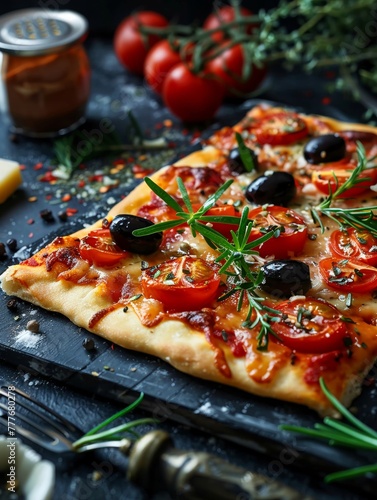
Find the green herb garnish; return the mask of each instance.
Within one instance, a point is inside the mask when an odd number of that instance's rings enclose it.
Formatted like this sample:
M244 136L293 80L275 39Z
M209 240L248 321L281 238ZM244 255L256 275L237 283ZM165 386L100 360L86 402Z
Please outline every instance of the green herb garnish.
M73 448L78 450L85 445L96 443L108 439L115 439L119 440L123 437L122 434L127 433L139 437L139 435L133 431L133 428L140 425L151 424L155 424L157 420L150 418L146 418L135 420L101 432L100 431L111 424L118 419L130 412L140 404L145 394L141 393L138 399L122 410L118 412L90 430L79 439L73 443Z
M265 305L264 298L259 296L256 291L264 277L260 269L252 272L247 257L259 254L254 249L269 239L274 236L275 228L268 231L263 236L249 243L249 238L254 222L248 218L249 209L246 205L242 211L240 217L228 216L207 216L206 212L212 208L233 182L231 179L225 182L215 193L210 196L198 210L194 212L185 186L182 179L178 177L177 182L186 211L165 191L148 177L145 181L152 191L160 197L165 203L176 211L176 219L155 224L146 228L134 230L133 236L144 236L156 233L186 223L189 227L193 236L201 234L209 246L220 253L215 262L222 263L219 272L226 277L228 289L218 300L222 301L234 294L239 293L237 309L239 312L246 303L247 309L246 316L242 326L252 329L259 326L259 333L257 339L257 349L264 351L268 349L269 334L275 335L270 324L280 319L281 313ZM214 222L237 225L237 231L230 230L232 240L230 241L209 225Z
M252 154L250 150L246 145L242 136L240 133L236 132L235 135L238 146L238 150L243 164L247 172L255 171L256 169Z
M357 449L362 449L371 450L377 452L377 432L359 420L347 409L340 402L328 389L322 377L319 382L322 390L326 397L344 418L349 423L344 423L330 417L325 417L322 423L315 424L313 429L296 426L286 425L279 426L281 429L306 435L314 438L325 439L332 446L342 446ZM325 478L326 483L348 479L370 473L377 472L377 463L329 474Z
M326 232L321 216L326 216L336 222L343 231L349 226L358 230L362 229L368 231L373 237L377 238L377 215L373 212L377 210L377 206L373 206L362 208L342 208L333 206L333 202L337 200L343 193L360 183L365 182L366 178L360 176L368 167L364 146L359 142L357 144L358 164L350 176L344 184L338 187L333 194L331 191L327 198L315 208L311 208L310 211L314 222L320 225L322 233ZM337 180L335 173L334 175L336 182Z

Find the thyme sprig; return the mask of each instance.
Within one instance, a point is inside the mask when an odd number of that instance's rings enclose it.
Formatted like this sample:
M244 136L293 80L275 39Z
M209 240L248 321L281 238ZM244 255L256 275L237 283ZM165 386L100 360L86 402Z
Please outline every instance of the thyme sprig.
M215 261L222 264L219 270L220 274L225 275L229 289L217 300L222 301L235 294L239 294L236 310L240 311L246 304L247 311L243 326L251 329L259 327L257 348L265 352L268 348L269 334L274 334L271 324L280 319L280 312L269 307L264 302L264 298L258 295L257 290L263 278L261 270L252 271L248 258L259 255L254 249L275 235L276 231L272 229L256 240L249 242L249 238L253 227L254 221L248 218L249 211L248 207L244 207L240 217L206 215L230 186L234 180L228 180L214 193L208 198L198 210L194 211L187 191L182 179L178 177L177 182L183 203L187 211L183 210L179 203L151 179L146 177L145 181L152 191L160 197L165 203L176 211L176 219L157 223L149 227L133 231L134 236L144 236L175 227L184 223L188 225L194 238L200 233L210 247L220 253ZM237 225L237 231L230 230L231 237L230 241L217 231L211 227L211 223L220 223Z
M340 402L328 389L322 376L320 382L321 389L327 398L345 419L349 423L344 423L329 417L325 417L323 423L315 424L313 429L296 426L286 425L279 426L281 429L306 435L315 438L327 440L330 446L342 446L357 449L362 449L371 450L377 452L377 432L359 420L347 409ZM363 466L332 473L325 477L326 483L357 477L369 473L373 473L377 472L377 463Z
M111 424L116 420L122 417L130 412L140 404L143 399L144 395L142 392L139 397L135 401L125 408L111 416L93 428L73 443L73 448L77 450L86 445L100 442L106 440L121 440L124 436L124 434L131 434L137 438L141 436L132 429L140 425L151 424L155 424L157 421L151 418L147 418L139 419L116 426L104 431L101 429L103 429Z
M337 176L333 173L337 188L333 193L329 185L330 192L327 198L316 207L309 209L314 222L318 223L323 234L325 228L321 216L326 216L336 222L342 230L351 227L357 230L366 230L373 236L377 238L377 216L375 212L377 209L377 205L367 207L345 208L335 207L331 205L348 190L369 179L360 175L370 167L370 159L367 159L364 147L359 141L357 145L358 164L344 184L339 186Z

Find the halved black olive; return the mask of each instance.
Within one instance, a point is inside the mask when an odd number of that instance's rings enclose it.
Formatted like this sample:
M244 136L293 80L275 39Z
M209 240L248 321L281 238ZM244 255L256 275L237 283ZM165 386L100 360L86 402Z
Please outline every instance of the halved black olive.
M247 171L241 158L238 148L234 148L229 152L228 161L228 165L231 171L241 174L247 172ZM255 170L258 170L258 158L255 152L251 148L246 148L250 151L254 164Z
M261 269L263 273L263 280L260 286L261 289L277 298L288 297L295 295L305 295L312 286L310 276L309 266L304 262L292 260L275 260L264 265Z
M129 214L121 214L116 216L115 216L109 227L112 239L122 249L130 252L144 255L154 253L159 247L163 237L162 232L160 232L150 235L138 237L133 235L132 232L137 229L145 228L153 225L153 222L150 221L141 217Z
M346 144L344 138L337 134L325 134L313 138L305 145L304 152L304 156L307 162L314 164L326 163L338 161L344 158L346 153Z
M290 173L278 171L271 172L268 172L252 181L246 189L245 195L248 200L259 205L263 205L268 203L282 206L286 206L296 195L296 187L294 178Z

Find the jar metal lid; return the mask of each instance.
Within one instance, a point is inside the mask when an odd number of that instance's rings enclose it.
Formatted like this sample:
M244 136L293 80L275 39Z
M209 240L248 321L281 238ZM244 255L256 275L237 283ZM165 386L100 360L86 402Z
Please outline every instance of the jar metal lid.
M35 56L58 52L65 49L78 41L83 41L86 36L88 28L87 20L81 15L72 11L54 11L46 9L34 8L30 9L24 9L11 12L0 17L0 51L19 56Z

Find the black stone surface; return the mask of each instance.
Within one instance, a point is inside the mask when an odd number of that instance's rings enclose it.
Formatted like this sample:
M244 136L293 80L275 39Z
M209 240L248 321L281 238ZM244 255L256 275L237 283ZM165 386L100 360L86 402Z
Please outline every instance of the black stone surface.
M135 417L152 414L160 419L162 427L171 432L178 447L205 449L231 461L288 483L318 498L339 498L350 499L367 498L369 489L376 488L373 480L359 480L348 486L325 486L318 475L329 461L344 466L360 463L363 459L360 454L332 451L321 445L280 432L277 427L280 423L311 424L318 420L314 413L294 405L254 397L219 385L193 379L176 371L161 361L147 356L111 347L106 341L93 337L97 350L88 353L81 345L84 337L91 337L57 314L47 313L27 304L21 304L15 314L6 308L7 298L1 292L0 301L1 337L0 342L0 377L16 383L86 430L122 406L142 390L146 395L143 410L135 411ZM70 232L75 224L103 215L130 187L121 186L95 199L81 200L74 197L67 203L62 201L61 186L38 182L38 175L46 172L53 154L51 142L20 138L17 143L9 141L9 119L3 114L0 135L0 156L16 160L25 165L23 186L7 202L0 206L0 242L16 237L19 248L33 244L53 231ZM111 119L120 134L125 135L128 122L126 111L130 107L142 126L156 136L156 126L164 120L172 118L159 99L149 91L141 80L127 74L117 63L108 40L93 39L88 45L93 73L92 96L84 129L90 133L104 117ZM114 498L140 499L148 497L124 480L124 463L115 452L104 452L89 460L84 458L62 466L59 460L53 459L59 464L55 499ZM313 113L325 114L341 119L363 121L363 107L341 93L328 95L326 85L335 76L329 73L315 76L297 74L288 76L274 68L265 84L261 98L278 102ZM223 124L234 122L254 101L241 103L226 103L210 126L214 130ZM357 403L360 417L373 425L377 408L377 394L374 386L366 389ZM173 128L177 148L171 152L171 157L191 146L192 130L187 130L173 118ZM29 319L37 319L41 326L41 337L34 346L19 337ZM58 222L57 213L68 206L79 211L64 224ZM48 225L38 214L45 208L53 210L56 221ZM93 483L91 474L102 463L103 479ZM101 167L104 160L96 160L88 166L94 172ZM0 262L0 269L11 263L11 251L8 258ZM40 161L43 165L41 170L33 169ZM105 370L104 366L114 368L114 372ZM27 200L35 196L37 200L32 203ZM297 466L305 464L304 472ZM163 494L154 498L166 498Z

